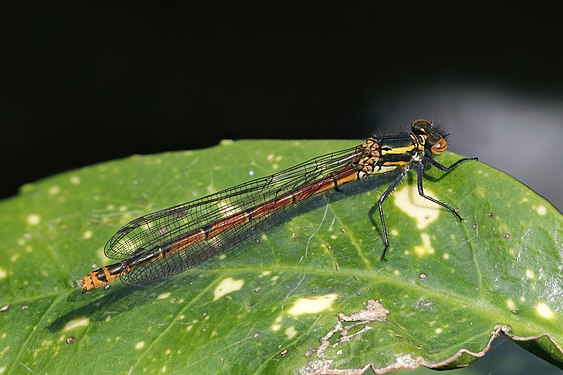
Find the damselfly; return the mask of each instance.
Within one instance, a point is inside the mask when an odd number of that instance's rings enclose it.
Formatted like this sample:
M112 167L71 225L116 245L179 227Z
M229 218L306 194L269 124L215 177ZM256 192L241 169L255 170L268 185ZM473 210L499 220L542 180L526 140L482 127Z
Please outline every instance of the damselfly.
M384 244L381 260L385 259L389 242L382 205L385 200L412 168L416 168L418 191L421 196L449 210L461 221L457 209L423 193L423 173L426 165L431 164L446 173L463 162L474 158L464 158L447 167L434 160L431 156L443 154L447 149L446 135L427 120L419 119L411 123L411 132L392 136L370 137L361 145L317 157L274 174L247 182L193 201L157 211L137 218L125 225L112 236L105 246L105 256L121 261L93 271L80 280L83 293L108 284L119 278L127 284L141 284L179 273L198 265L216 255L230 249L276 223L309 198L352 181L365 178L370 175L385 173L398 168L400 172L377 201Z

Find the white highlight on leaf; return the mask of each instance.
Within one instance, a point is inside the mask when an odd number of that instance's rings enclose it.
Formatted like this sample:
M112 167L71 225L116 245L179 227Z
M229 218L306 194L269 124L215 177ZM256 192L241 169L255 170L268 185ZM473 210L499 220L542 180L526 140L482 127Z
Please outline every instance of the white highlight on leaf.
M214 301L215 301L224 296L233 292L240 290L244 284L244 280L236 280L230 277L221 281L215 289L214 294Z

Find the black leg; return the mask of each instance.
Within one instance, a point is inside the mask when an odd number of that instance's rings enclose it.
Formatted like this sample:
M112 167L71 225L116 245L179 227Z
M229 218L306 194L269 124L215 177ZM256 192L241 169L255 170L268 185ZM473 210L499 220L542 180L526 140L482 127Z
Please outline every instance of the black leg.
M378 203L378 209L382 226L383 237L385 246L380 260L385 260L385 256L389 245L389 241L385 221L382 206L383 203L388 196L396 187L406 175L409 169L403 169L401 173L392 183L385 191L378 200L377 205Z
M458 213L456 209L432 197L425 195L423 188L423 174L424 168L422 162L417 162L417 183L419 195L426 199L431 201L447 209L455 215L461 222L462 220L461 216ZM445 168L444 171L451 170L457 164L462 161L471 159L463 159L453 164L449 167L446 167L438 163L441 167ZM441 169L443 168L438 167ZM431 160L433 159L428 159Z
M464 158L457 161L452 164L448 167L445 166L428 156L425 156L424 158L436 167L445 172L449 172L463 162L468 161L474 160L478 160L478 158L477 157L471 158Z

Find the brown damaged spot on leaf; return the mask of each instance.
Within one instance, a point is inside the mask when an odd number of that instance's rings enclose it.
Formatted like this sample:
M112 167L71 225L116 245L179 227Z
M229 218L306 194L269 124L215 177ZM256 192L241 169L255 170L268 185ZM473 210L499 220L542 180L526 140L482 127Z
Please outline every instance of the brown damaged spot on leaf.
M551 336L547 334L525 337L517 336L510 334L511 328L505 325L497 325L491 333L491 337L484 349L478 352L473 352L462 348L451 357L443 361L436 363L431 363L420 357L413 358L410 354L401 355L396 358L394 362L383 368L376 368L373 364L369 364L362 368L354 369L331 369L330 366L333 361L323 358L323 361L312 361L308 367L318 366L317 371L308 372L312 374L351 375L351 374L358 375L365 373L369 368L376 374L386 374L392 371L415 369L421 365L431 369L442 370L465 367L474 361L474 360L483 356L489 351L494 340L502 334L539 356L548 359L553 362L553 353L547 353L544 349L545 345L542 346L537 343L541 340L547 340L552 345L553 351L557 351L559 358L563 357L563 348L555 342ZM560 367L563 362L558 364Z
M330 367L333 361L330 359L326 358L325 352L329 347L334 348L351 340L353 338L373 328L367 324L373 322L378 322L382 323L387 321L388 310L384 308L380 301L370 300L366 303L366 308L348 315L341 313L338 314L338 321L333 329L320 339L321 344L316 350L311 349L304 355L309 356L315 354L321 359L310 361L305 368L301 369L300 373L305 374L317 374L332 373ZM339 335L334 344L330 344L330 339L339 333ZM353 373L347 372L348 375Z

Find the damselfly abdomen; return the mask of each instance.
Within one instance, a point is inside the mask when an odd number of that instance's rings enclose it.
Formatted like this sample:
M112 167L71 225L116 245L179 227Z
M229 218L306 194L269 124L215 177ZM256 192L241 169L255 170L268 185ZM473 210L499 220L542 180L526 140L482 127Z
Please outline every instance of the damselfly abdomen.
M419 195L451 211L460 221L461 218L456 209L424 193L423 186L423 174L426 162L447 173L461 163L475 158L464 158L447 167L434 160L432 155L442 155L447 149L446 135L426 120L420 119L411 123L411 132L393 136L370 137L361 145L317 157L269 176L256 179L199 199L144 215L123 226L108 242L105 247L106 256L120 261L93 271L80 280L84 292L106 285L119 278L128 284L141 284L185 271L237 245L276 223L308 198L350 182L376 174L386 173L399 168L400 172L377 201L377 205L381 222L384 246L381 258L385 259L389 243L382 204L413 166L416 170Z

